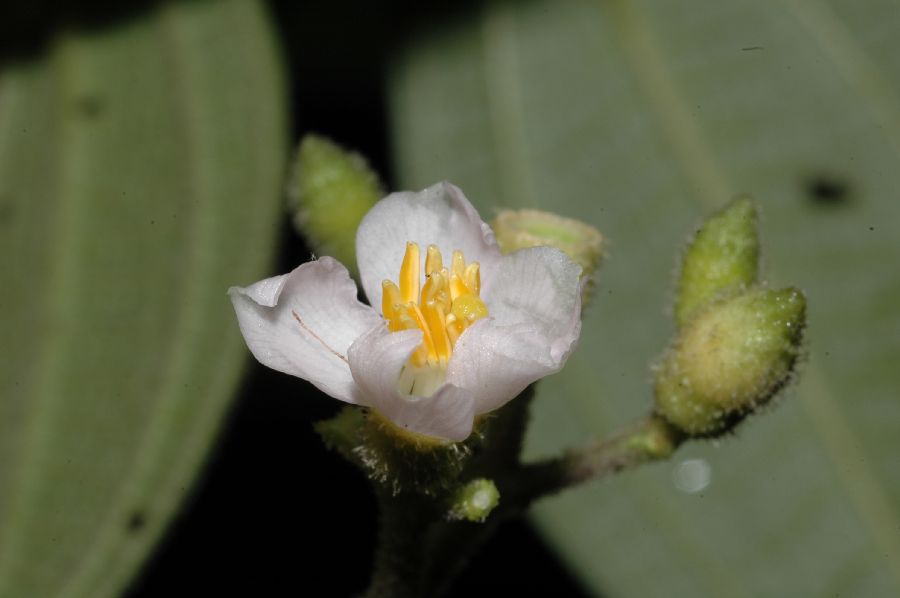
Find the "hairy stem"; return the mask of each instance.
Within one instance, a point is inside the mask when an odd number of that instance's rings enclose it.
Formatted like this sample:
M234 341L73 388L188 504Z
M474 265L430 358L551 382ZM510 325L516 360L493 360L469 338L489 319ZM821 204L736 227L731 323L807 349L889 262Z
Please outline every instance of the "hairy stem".
M560 457L521 466L499 484L501 495L507 505L510 501L519 509L525 508L536 499L588 481L602 479L608 475L649 462L669 458L685 439L684 435L655 414L651 414L630 427L606 439L593 441L578 449L571 450Z
M426 553L423 540L423 533L439 516L429 498L409 493L393 496L384 489L378 489L379 520L377 544L374 558L372 579L362 598L417 598L422 595L422 572L424 568Z
M526 422L530 391L526 391L521 401L501 412L492 423L485 451L465 469L462 479L486 477L494 480L500 492L500 504L484 523L446 520L436 499L412 492L393 495L385 489L378 489L380 514L379 535L371 584L363 598L416 598L422 596L436 597L443 594L477 548L486 541L504 519L522 512L536 499L582 483L649 462L669 458L686 438L656 414L650 414L628 428L604 440L598 440L553 459L527 464L520 463L518 458Z

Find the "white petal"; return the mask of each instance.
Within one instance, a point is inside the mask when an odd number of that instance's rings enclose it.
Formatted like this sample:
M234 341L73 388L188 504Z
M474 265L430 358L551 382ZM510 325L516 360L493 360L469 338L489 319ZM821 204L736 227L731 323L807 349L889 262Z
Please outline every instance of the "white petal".
M354 378L365 396L368 404L400 427L425 435L453 441L462 441L471 433L474 417L474 399L470 393L453 385L445 384L430 397L418 397L401 394L397 389L398 379L412 352L421 342L422 334L418 329L392 333L381 325L360 337L349 349L350 366Z
M396 281L408 241L419 243L423 266L427 245L436 244L444 256L445 264L449 264L452 253L456 249L463 252L467 262L479 261L482 280L492 276L501 255L493 233L461 191L446 181L432 186L420 192L407 192L393 193L375 205L364 218L358 230L356 240L357 260L363 287L370 302L380 314L382 283L385 279Z
M238 319L241 331L250 350L261 363L273 369L306 379L327 394L350 403L359 403L359 390L353 380L347 358L349 347L356 338L383 321L371 308L357 301L357 290L345 267L333 258L324 257L319 260L303 264L288 274L263 280L246 288L232 287L229 291Z
M482 277L482 296L490 315L499 326L527 323L537 327L548 343L555 360L559 360L580 334L581 296L580 267L561 251L550 247L534 247L517 251L503 257L496 274L491 278Z
M503 258L498 274L485 288L485 301L491 315L465 331L458 341L448 367L447 381L472 392L476 401L476 413L481 414L498 408L517 395L529 384L545 376L560 370L576 345L581 329L581 285L579 281L580 268L560 251L545 246L519 251Z

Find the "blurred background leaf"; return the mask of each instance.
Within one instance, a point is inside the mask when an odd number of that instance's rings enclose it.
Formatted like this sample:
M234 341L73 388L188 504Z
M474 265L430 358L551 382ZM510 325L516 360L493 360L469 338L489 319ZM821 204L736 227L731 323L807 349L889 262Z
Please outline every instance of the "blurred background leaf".
M732 440L688 446L675 460L541 502L534 511L535 521L589 588L608 596L883 596L900 594L900 402L896 361L900 351L900 163L900 54L893 50L900 28L896 2L839 0L662 2L613 0L558 3L538 0L487 4L419 31L391 72L391 113L399 188L418 188L445 178L461 185L486 214L495 205L537 207L590 221L610 239L611 257L604 265L580 347L564 372L542 385L527 452L534 457L611 430L645 411L650 403L647 362L662 350L672 330L669 312L674 253L700 218L739 192L751 192L761 203L766 273L774 286L799 285L809 295L809 358L800 383L774 411L752 420Z
M252 2L224 0L127 6L128 13L102 22L71 25L61 20L57 32L17 47L4 35L5 60L0 73L0 251L3 261L2 305L9 316L0 320L4 342L0 369L0 596L117 596L190 489L238 383L246 355L224 290L262 277L275 247L288 128L281 68L262 5Z

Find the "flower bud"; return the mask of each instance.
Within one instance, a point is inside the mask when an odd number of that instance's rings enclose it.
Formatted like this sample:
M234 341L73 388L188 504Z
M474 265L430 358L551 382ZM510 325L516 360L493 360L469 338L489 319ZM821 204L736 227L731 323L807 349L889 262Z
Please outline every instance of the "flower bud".
M542 211L526 209L522 210L503 210L499 212L492 226L501 249L505 254L524 248L540 246L554 247L564 252L576 263L582 267L582 276L590 282L601 262L603 237L597 229L583 222ZM587 284L584 288L583 300L587 298L588 288Z
M468 483L459 489L452 498L449 514L450 519L464 520L475 522L484 521L490 513L499 503L500 494L493 481L489 479L479 478Z
M759 257L759 242L757 230L757 214L754 202L749 196L742 196L733 201L721 211L709 218L696 233L684 255L679 279L675 313L677 324L682 327L705 306L716 299L742 291L756 282Z
M324 137L308 134L302 139L296 155L293 174L288 184L288 195L296 227L305 236L316 253L334 257L355 271L355 241L356 231L363 217L384 194L378 178L361 155L346 150Z
M657 412L689 436L715 436L728 431L748 414L765 403L789 381L800 351L805 320L805 297L798 289L790 288L782 290L754 290L713 303L688 321L655 372L655 395Z

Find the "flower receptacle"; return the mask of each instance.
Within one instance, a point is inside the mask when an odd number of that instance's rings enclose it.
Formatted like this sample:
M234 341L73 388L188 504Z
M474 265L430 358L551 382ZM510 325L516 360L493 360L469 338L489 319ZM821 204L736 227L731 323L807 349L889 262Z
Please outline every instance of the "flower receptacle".
M317 423L316 429L327 445L358 466L373 481L392 494L411 493L435 497L445 496L459 485L459 477L472 455L474 448L482 442L482 421L476 421L476 428L464 442L452 442L419 434L398 426L374 410L347 406L334 418Z

